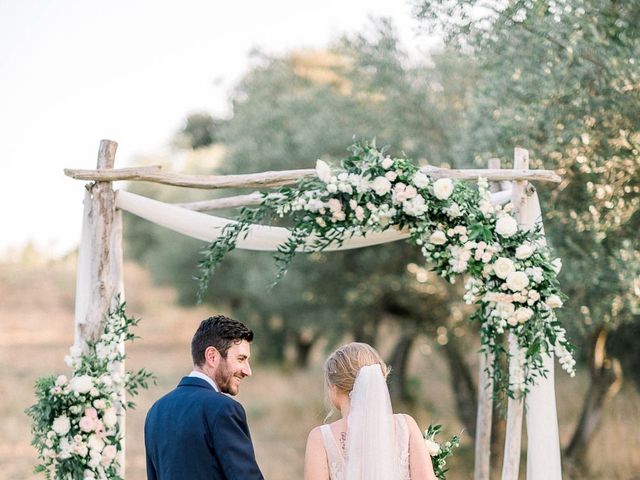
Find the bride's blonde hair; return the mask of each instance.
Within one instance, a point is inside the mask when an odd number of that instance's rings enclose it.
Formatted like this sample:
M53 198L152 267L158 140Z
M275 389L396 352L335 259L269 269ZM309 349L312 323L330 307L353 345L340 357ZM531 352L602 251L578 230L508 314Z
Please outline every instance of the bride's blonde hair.
M388 367L375 349L366 343L352 342L340 347L329 356L324 365L325 382L327 386L332 385L343 392L348 393L353 389L358 370L364 366L378 364L380 365L385 379L389 372Z

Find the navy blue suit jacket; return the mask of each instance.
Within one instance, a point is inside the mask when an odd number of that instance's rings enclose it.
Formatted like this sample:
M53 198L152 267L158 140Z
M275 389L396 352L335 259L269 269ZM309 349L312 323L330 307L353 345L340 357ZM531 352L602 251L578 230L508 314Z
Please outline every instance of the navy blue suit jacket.
M244 410L240 403L225 395L217 392L205 380L194 377L184 377L175 389L157 401L147 413L144 430L148 480L264 480L256 461Z

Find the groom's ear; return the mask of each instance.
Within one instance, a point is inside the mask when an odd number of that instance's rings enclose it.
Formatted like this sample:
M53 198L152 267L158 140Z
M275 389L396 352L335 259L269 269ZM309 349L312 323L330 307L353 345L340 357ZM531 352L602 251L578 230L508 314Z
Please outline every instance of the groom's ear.
M214 347L212 346L208 346L210 347L207 347L204 353L205 361L208 365L213 366L220 354L218 350Z

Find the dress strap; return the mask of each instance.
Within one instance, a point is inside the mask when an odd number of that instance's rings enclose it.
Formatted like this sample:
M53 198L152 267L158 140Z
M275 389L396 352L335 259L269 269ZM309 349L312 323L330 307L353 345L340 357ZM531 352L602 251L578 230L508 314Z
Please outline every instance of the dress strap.
M322 433L324 446L328 457L330 461L335 461L338 459L342 459L342 455L338 448L330 426L331 425L326 424L319 427Z
M405 438L408 443L409 436L409 432L407 422L403 414L395 414L396 434L399 439L401 443L405 440Z
M344 459L337 445L330 426L325 424L320 427L324 446L327 456L330 475L330 480L343 480Z

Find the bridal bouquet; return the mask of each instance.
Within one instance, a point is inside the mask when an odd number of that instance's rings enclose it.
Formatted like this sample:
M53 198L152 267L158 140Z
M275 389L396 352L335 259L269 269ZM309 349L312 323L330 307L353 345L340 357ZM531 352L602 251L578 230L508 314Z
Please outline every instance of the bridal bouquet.
M129 395L136 395L139 388L147 388L149 380L154 380L154 375L142 369L122 375L118 370L125 357L119 348L122 342L136 338L129 330L132 326L136 326L139 320L127 317L124 310L124 304L117 299L118 306L108 313L103 333L97 341L88 343L84 352L80 347L72 346L65 361L73 370L70 378L64 375L44 377L36 380L36 403L26 410L32 421L33 444L37 449L40 462L35 469L35 473L44 473L47 479L121 479L118 454L122 452L122 434L119 423L119 412L127 407L134 408L133 401L126 402L123 393L123 387Z
M445 480L446 478L445 474L448 470L446 467L446 458L453 455L453 450L460 446L460 438L456 435L452 436L450 439L442 443L435 442L435 437L441 430L441 425L430 425L423 433L424 438L432 461L433 467L436 477L440 480Z

